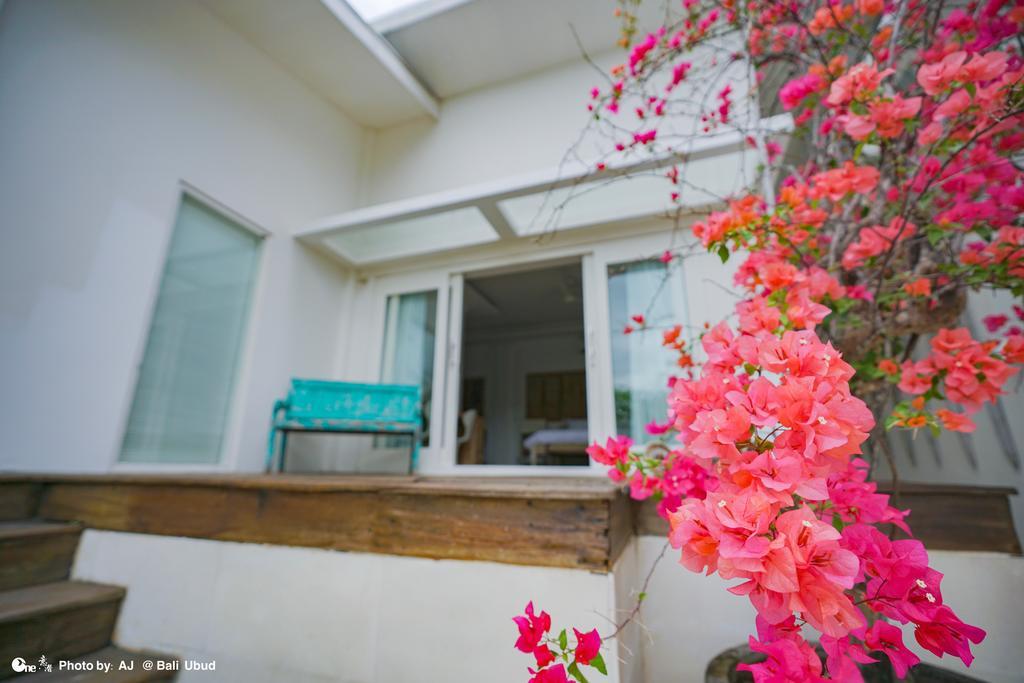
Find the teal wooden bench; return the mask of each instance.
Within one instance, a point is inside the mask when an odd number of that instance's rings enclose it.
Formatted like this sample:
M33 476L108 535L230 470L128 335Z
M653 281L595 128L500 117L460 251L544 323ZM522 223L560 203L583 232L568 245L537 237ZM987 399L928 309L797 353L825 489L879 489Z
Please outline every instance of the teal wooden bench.
M419 386L387 384L366 384L304 379L293 379L287 399L275 401L273 410L266 463L266 471L271 473L277 460L277 471L283 471L285 459L288 433L293 431L373 434L407 434L413 436L409 472L413 472L417 463L422 426L421 390ZM277 458L277 434L281 433L279 458Z

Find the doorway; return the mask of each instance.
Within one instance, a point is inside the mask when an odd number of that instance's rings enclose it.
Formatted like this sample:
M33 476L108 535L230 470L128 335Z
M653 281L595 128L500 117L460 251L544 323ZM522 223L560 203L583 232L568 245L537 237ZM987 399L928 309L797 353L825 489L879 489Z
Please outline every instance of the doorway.
M456 432L457 463L463 465L587 466L588 433L582 271L580 261L538 268L463 278L460 395Z

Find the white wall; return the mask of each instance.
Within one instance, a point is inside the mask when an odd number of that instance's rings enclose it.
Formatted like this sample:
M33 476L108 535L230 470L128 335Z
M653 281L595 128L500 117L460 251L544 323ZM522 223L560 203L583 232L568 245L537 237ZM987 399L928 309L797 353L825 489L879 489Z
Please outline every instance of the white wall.
M580 60L542 72L473 91L444 101L437 121L423 119L377 132L371 139L372 154L364 203L368 205L556 167L566 151L587 123L586 103L589 87L601 77ZM602 60L610 65L618 55L608 55Z
M258 681L332 681L388 683L471 680L522 683L533 658L513 649L518 632L511 619L530 601L552 614L554 630L572 626L608 632L604 616L614 613L613 577L577 570L413 558L86 530L73 569L74 578L122 585L128 589L114 638L121 646L152 649L188 658L216 661L216 678L183 672L179 680ZM611 668L607 683L619 682L612 642L606 646L605 658Z
M596 86L607 89L607 72L624 61L624 51L615 49L591 56L592 64L580 59L477 89L442 101L437 121L425 118L379 131L370 137L371 158L362 202L366 205L557 168L574 143L580 142L575 152L588 163L609 152L617 141L601 134L583 133L593 115L587 110L590 88ZM747 110L745 105L746 75L741 62L725 67L707 68L704 73L715 73L718 85L704 83L693 99L711 99L726 79L733 84L733 120L742 120ZM678 117L660 122L660 135L698 133L702 124L694 117ZM617 123L629 127L637 121L632 112L636 103L624 99ZM693 62L713 59L712 51L690 57ZM690 86L686 81L675 94L680 95ZM643 160L646 152L633 158ZM730 178L737 171L730 168Z
M525 337L510 329L506 335L489 331L487 338L478 340L468 339L463 350L462 378L480 377L484 379L485 395L486 442L485 451L487 464L517 465L522 448L524 425L526 419L526 375L533 373L581 370L585 369L584 336L582 327L576 331Z
M700 683L708 661L723 650L746 642L748 634L754 633L754 611L747 598L727 593L726 587L732 584L714 576L708 577L691 572L677 564L678 552L670 549L654 573L642 611L642 626L639 637L642 642L644 680L649 682L674 681L682 683ZM1024 629L1024 558L992 553L935 551L929 553L934 568L945 574L942 590L944 600L965 621L988 631L987 639L974 649L976 659L970 670L948 656L940 660L917 646L911 631L907 629L904 638L924 661L958 671L992 683L1020 683L1024 678L1020 662L1020 639ZM633 588L641 583L665 543L661 537L645 536L633 541L616 566L616 574L623 562L634 565L628 570L636 579ZM619 586L620 604L627 603Z
M125 0L8 0L0 13L0 201L5 215L0 235L0 392L0 469L107 471L116 458L178 200L178 181L187 181L272 233L266 240L236 409L234 428L223 461L249 471L261 467L270 407L291 375L329 375L333 365L346 277L336 265L292 241L288 231L317 217L352 206L362 130L196 3Z

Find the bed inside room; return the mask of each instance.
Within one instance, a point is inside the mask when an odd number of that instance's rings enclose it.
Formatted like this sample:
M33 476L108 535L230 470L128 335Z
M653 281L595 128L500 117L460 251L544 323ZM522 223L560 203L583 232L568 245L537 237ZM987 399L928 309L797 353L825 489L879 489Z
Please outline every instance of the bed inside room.
M538 268L465 277L463 283L462 377L458 421L458 464L472 465L586 466L588 435L581 265L578 261Z

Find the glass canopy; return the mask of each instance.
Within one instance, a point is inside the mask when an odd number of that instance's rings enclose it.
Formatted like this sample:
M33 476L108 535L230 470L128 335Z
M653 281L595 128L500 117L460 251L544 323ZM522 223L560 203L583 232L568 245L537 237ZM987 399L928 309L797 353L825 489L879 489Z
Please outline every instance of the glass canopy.
M470 206L452 210L368 225L347 227L325 238L324 244L352 263L359 264L372 263L461 247L477 245L497 240L498 236L478 208Z

